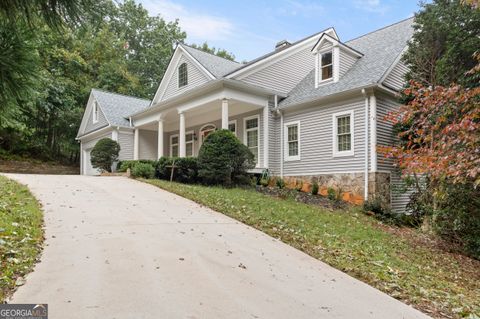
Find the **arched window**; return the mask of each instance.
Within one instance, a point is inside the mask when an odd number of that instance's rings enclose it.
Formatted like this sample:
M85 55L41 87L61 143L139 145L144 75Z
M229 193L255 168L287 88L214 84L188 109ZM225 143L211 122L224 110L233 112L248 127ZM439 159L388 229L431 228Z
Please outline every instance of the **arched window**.
M188 74L187 65L186 63L182 63L178 68L178 84L179 88L180 88L187 85L188 83Z

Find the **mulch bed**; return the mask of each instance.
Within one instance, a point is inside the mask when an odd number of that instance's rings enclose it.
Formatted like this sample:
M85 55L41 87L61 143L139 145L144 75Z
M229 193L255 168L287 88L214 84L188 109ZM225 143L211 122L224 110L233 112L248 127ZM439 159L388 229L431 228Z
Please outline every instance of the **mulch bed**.
M330 210L347 209L351 205L343 201L333 201L323 196L319 195L313 195L310 193L302 192L292 189L273 187L256 186L256 190L261 193L267 195L283 199L291 198L298 202L322 207Z

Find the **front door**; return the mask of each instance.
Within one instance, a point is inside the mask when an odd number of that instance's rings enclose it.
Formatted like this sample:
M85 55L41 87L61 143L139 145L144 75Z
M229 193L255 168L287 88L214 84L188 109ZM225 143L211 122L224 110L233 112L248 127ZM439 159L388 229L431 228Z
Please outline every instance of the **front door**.
M216 130L216 126L212 124L208 124L204 126L200 129L200 141L202 145L207 136Z

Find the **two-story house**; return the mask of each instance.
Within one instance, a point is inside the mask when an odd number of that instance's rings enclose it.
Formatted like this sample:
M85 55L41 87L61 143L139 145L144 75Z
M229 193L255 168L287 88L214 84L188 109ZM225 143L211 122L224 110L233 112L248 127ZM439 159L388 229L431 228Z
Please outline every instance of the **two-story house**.
M348 200L359 203L372 196L380 196L391 203L394 210L402 211L408 198L407 194L401 194L391 191L401 181L393 166L393 162L382 157L377 151L377 145L393 143L392 127L382 118L390 111L398 107L397 96L404 83L404 76L407 70L401 59L413 32L413 19L407 19L343 43L332 27L293 43L282 41L269 53L245 64L230 61L182 44L178 45L152 101L144 100L93 89L78 134L81 145L81 174L98 174L90 165L90 150L100 138L109 137L119 142L121 147L120 159L157 159L163 156L196 156L206 136L216 129L230 129L254 153L257 164L256 173L267 169L274 175L288 179L317 180L321 186L331 186L342 189Z

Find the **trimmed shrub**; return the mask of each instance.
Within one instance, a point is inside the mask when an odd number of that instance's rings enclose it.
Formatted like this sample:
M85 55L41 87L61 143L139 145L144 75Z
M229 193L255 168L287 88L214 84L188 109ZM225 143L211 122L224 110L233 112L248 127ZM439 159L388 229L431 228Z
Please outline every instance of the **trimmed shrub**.
M175 167L173 176L173 180L177 182L186 183L194 183L198 181L198 159L193 157L180 158L166 157L161 157L157 163L156 168L156 176L161 179L170 180L171 172L171 167L173 164L174 159L175 161Z
M148 163L144 163L138 162L133 165L133 166L131 170L131 175L136 178L140 178L139 177L148 179L153 178L155 174L155 170L154 166Z
M119 143L109 138L103 138L98 141L93 148L91 152L91 163L94 168L98 168L102 171L111 172L113 163L117 160L119 155L120 147Z
M128 168L129 169L132 170L134 165L135 165L138 163L142 163L149 164L155 167L157 165L157 161L151 160L126 160L124 161L120 161L117 166L117 171L122 172L126 172Z
M209 134L200 149L198 159L198 176L203 183L211 185L219 185L230 186L234 184L238 184L246 181L247 170L255 167L254 155L245 145L241 143L231 131L227 130L219 130Z
M319 187L318 182L314 181L312 185L312 187L311 194L313 195L317 195L319 191Z
M269 184L269 179L267 178L261 178L260 181L260 185L264 187L267 187Z

